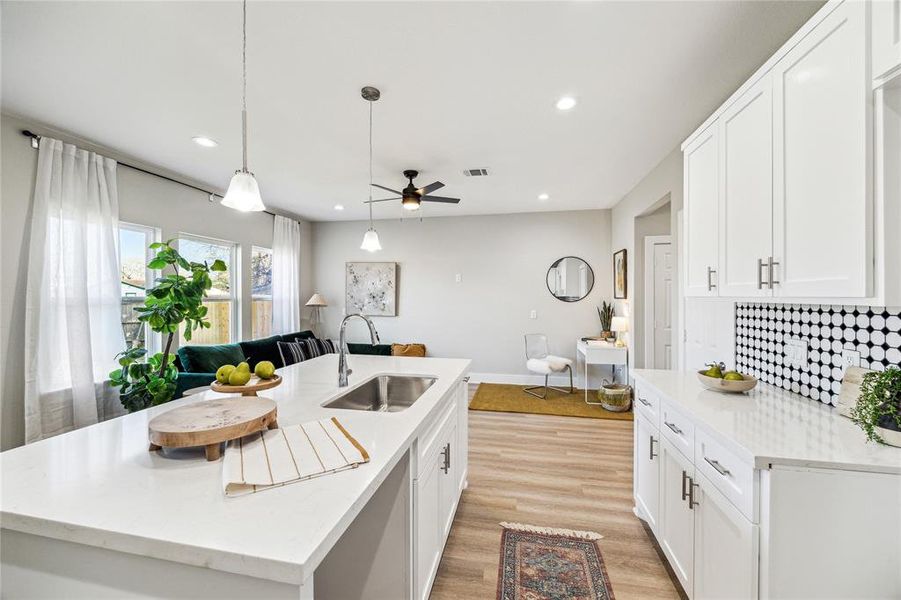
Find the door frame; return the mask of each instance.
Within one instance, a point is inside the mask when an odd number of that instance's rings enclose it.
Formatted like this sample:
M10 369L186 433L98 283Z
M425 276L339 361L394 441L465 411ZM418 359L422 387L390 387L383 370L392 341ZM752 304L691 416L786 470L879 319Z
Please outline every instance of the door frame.
M672 235L652 235L644 237L644 291L645 295L644 302L644 364L646 368L654 368L648 366L654 364L655 345L653 304L654 280L654 267L653 254L654 246L658 244L669 244L672 252L673 248ZM679 270L674 263L673 268L673 277L679 277ZM676 289L672 289L670 293L675 293ZM674 364L669 366L674 369Z

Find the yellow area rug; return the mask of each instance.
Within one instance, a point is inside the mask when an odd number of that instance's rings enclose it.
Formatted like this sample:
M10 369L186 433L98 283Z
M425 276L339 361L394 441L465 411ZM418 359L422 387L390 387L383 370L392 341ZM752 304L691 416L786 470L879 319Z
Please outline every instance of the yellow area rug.
M469 406L471 410L538 414L621 420L633 420L632 410L625 412L610 412L600 406L585 404L584 390L577 390L572 395L550 390L547 399L543 400L530 395L523 391L524 386L518 385L481 383L478 388ZM596 393L589 391L589 401L596 401Z

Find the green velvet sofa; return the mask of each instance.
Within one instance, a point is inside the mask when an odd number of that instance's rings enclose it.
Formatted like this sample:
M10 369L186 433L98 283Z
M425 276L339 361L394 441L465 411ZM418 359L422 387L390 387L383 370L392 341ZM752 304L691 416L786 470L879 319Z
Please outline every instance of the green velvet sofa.
M179 371L174 399L182 397L185 391L198 387L207 386L215 380L215 372L222 364L236 364L245 360L253 370L257 363L263 361L273 362L278 369L283 366L277 342L292 342L297 339L308 339L316 337L312 331L306 330L290 334L273 336L256 340L244 341L232 344L208 345L188 345L180 347L175 356L175 364ZM365 344L347 343L350 354L391 355L391 344Z

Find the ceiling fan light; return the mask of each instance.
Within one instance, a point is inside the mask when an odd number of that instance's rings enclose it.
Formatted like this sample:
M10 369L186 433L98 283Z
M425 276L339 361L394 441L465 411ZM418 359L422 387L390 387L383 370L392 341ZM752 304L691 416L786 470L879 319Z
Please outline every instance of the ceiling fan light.
M239 170L234 173L225 196L221 202L222 205L242 212L255 212L264 211L265 207L262 201L258 184L253 174L246 171Z
M369 252L373 252L380 251L382 248L380 243L378 234L374 228L371 228L366 231L360 248Z
M412 211L418 210L420 207L420 199L413 196L407 196L402 199L402 205L404 209Z

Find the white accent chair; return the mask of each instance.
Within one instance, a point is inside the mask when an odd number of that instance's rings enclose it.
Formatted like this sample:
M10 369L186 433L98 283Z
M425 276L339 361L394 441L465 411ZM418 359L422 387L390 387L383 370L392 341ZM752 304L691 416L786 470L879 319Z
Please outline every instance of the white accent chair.
M570 394L574 393L573 381L572 360L548 354L547 336L543 334L525 334L526 355L527 361L526 366L529 371L545 376L544 386L532 386L524 388L525 392L540 399L547 399L548 389ZM570 385L569 390L548 385L549 375L556 373L560 373L569 370ZM536 390L543 390L543 394L539 394Z

